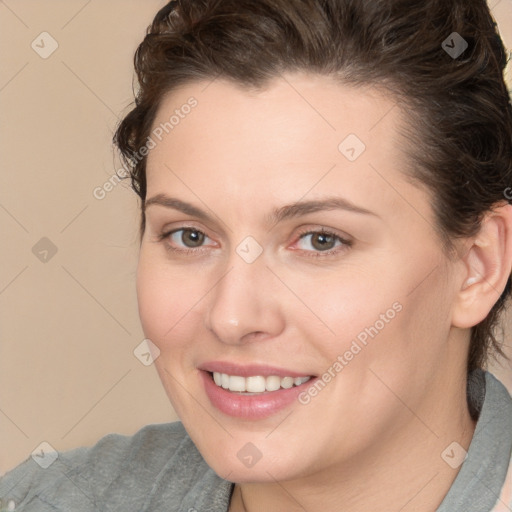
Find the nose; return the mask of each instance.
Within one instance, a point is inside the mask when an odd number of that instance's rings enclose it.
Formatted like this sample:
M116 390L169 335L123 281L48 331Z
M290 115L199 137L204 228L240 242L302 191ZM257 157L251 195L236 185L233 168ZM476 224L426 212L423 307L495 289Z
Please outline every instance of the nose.
M243 260L235 253L226 272L209 294L209 300L205 317L206 327L221 341L226 344L239 344L276 337L283 331L285 323L280 301L279 282L267 267L262 256L252 263L248 263Z

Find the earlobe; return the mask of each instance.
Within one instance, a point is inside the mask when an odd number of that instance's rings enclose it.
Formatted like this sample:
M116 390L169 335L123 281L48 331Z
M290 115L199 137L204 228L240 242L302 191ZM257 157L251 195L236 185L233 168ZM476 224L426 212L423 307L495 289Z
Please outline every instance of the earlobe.
M471 239L469 248L461 260L464 269L455 301L452 318L452 325L461 328L470 328L482 321L488 314L501 295L511 274L512 264L512 205L505 204L494 209L483 218L479 232Z

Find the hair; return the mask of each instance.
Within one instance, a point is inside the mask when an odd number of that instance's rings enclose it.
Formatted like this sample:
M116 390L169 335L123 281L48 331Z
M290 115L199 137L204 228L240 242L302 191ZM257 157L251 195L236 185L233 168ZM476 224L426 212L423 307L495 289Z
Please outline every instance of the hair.
M431 192L437 230L446 247L453 247L453 241L476 235L485 215L511 198L506 192L512 181L512 107L503 75L507 62L507 54L485 0L286 0L181 0L169 2L157 13L135 55L134 61L138 84L134 106L119 125L113 138L130 173L132 187L142 201L141 235L145 228L144 202L146 197L146 156L141 157L139 151L146 144L158 109L165 95L181 86L220 77L247 88L262 88L284 72L307 72L333 77L343 84L381 87L396 99L409 122L407 155L411 161L410 177ZM486 319L472 328L467 365L468 372L484 366L490 353L503 355L497 336L499 315L511 293L511 278ZM467 43L463 53L449 54L448 48L456 47L454 41Z

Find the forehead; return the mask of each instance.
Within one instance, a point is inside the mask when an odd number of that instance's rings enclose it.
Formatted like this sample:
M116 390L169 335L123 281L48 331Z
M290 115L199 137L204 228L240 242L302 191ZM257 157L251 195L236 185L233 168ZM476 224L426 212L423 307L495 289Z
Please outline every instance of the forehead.
M371 205L375 210L392 208L401 212L411 209L410 201L426 215L430 216L428 196L408 182L403 173L407 167L399 135L403 115L393 98L375 89L349 87L326 77L295 74L276 79L259 91L250 90L221 79L190 84L166 96L157 112L151 135L155 143L148 157L147 167L148 197L160 193L179 193L189 199L203 197L213 201L223 200L241 204L239 211L261 211L265 202L277 205L304 197L313 199L337 192L364 207Z
M211 152L217 147L219 142L234 149L242 148L258 159L282 157L308 156L307 150L313 145L319 145L338 156L338 145L346 135L353 134L363 141L373 142L374 147L380 142L391 150L389 143L394 134L388 129L396 127L399 122L400 111L392 97L371 88L351 87L337 83L330 77L302 74L294 74L275 79L259 90L250 89L226 80L218 79L208 82L191 83L164 97L154 122L153 129L164 128L163 138L182 143L180 134L190 143L196 134L196 143L206 146L212 142ZM303 152L297 156L297 142L302 142ZM192 109L187 106L192 97L196 104ZM317 154L314 159L326 157L322 154ZM174 137L165 137L171 133Z

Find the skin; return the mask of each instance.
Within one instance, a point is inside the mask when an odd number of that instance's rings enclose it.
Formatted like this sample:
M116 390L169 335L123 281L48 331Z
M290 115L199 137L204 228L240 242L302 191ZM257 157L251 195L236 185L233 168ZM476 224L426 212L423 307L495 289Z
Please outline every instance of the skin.
M389 97L376 90L346 87L327 78L302 73L277 78L261 91L250 91L219 78L211 83L192 83L168 95L160 106L154 126L161 124L193 95L199 104L151 150L147 161L148 199L164 193L205 210L212 217L208 221L156 204L147 207L137 275L139 309L144 333L161 350L155 364L171 403L205 460L222 477L236 483L229 511L317 510L332 511L432 511L439 505L459 471L447 465L440 455L454 440L467 450L475 428L465 401L466 365L470 327L485 317L505 285L512 257L510 207L504 205L486 219L479 235L459 243L455 256L445 254L436 230L429 192L411 183L402 173L409 168L398 132L405 119ZM254 422L230 417L217 410L207 399L197 367L213 360L276 365L310 375L322 375L349 347L359 333L376 322L396 302L402 307L393 319L306 406L297 402L271 417ZM363 214L344 210L324 210L272 224L268 218L273 209L301 200L323 199L328 196L342 197L373 214ZM366 150L352 163L337 148L351 132L365 142ZM352 242L350 247L336 239L328 248L339 252L324 256L315 236L300 233L325 229ZM249 235L263 248L263 253L250 265L236 253L236 247ZM249 441L263 454L254 467L246 468L236 454ZM160 234L191 227L207 235L197 248L183 230L162 238Z

